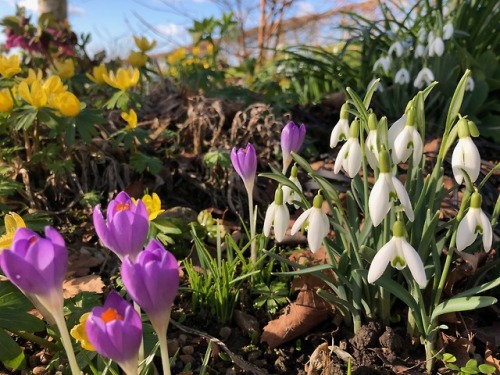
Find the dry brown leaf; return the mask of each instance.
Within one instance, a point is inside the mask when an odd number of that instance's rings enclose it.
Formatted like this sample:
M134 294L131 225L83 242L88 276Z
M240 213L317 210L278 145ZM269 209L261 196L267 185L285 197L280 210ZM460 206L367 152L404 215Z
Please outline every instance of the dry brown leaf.
M500 372L500 360L494 357L490 348L487 348L485 352L485 363L492 365L496 368L496 373L499 374Z
M71 298L75 296L81 292L92 292L100 294L105 286L101 279L99 275L89 275L85 276L67 280L63 284L63 293L65 299Z
M261 341L267 343L270 348L274 348L284 343L294 339L308 332L328 318L329 314L329 305L311 289L308 288L303 290L298 294L296 302L292 303L286 308L285 313L278 318L270 322L264 327Z

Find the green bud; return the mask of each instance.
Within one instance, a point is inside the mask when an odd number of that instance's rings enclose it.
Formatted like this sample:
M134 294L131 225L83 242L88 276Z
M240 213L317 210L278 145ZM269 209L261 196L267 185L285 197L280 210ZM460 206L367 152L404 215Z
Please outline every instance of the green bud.
M406 233L406 229L404 224L402 221L398 220L394 222L393 229L393 236L396 237L405 237Z
M376 116L373 112L369 114L368 121L368 129L371 130L376 130L377 128L377 118Z
M478 129L476 125L473 121L468 120L467 123L469 132L472 137L478 137L480 134Z
M349 107L348 103L344 103L341 108L340 115L340 119L348 119L349 117Z
M319 192L315 197L313 201L313 207L316 208L320 208L322 207L323 199L322 195Z
M283 192L281 184L280 184L276 190L275 193L275 197L274 201L276 205L283 205Z
M472 195L471 198L470 207L473 208L481 208L482 201L482 197L479 192L475 191Z
M292 167L291 172L290 178L291 177L296 178L298 173L298 169L295 163Z
M459 139L470 137L470 134L468 124L466 119L465 118L461 118L458 123L457 125L458 129L458 135Z
M415 126L416 112L415 108L412 105L407 112L407 117L405 126L406 125L411 126Z
M349 137L352 138L357 138L359 137L359 133L360 127L359 120L356 118L351 124L350 128Z
M384 147L379 153L379 163L380 173L389 173L391 167L389 153Z

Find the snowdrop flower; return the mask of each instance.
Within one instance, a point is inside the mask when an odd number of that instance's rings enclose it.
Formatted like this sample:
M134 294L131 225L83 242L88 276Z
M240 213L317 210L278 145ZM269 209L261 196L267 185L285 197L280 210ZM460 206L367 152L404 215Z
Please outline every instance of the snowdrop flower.
M444 48L444 43L442 38L438 36L433 39L428 45L428 50L429 56L442 56L444 52L445 46Z
M414 86L419 89L423 88L425 83L426 86L430 85L435 79L433 73L429 68L425 67L417 74L417 76L414 81Z
M442 38L443 40L447 40L451 39L454 33L454 27L452 23L453 22L449 22L445 24L443 28L443 34Z
M362 160L362 156L361 149L359 141L359 122L356 118L351 125L349 137L346 143L342 146L336 159L334 169L334 173L339 173L341 166L350 178L352 178L357 175L360 169Z
M389 155L386 150L382 150L379 157L380 163L380 173L378 178L374 185L369 197L369 208L370 216L375 227L381 223L389 211L392 205L392 201L398 198L410 222L414 220L414 214L408 194L403 185L396 177L392 176L390 169Z
M404 50L403 46L401 42L397 41L390 46L388 53L390 55L392 55L392 53L395 53L396 57L400 58L403 54Z
M392 124L392 125L388 130L388 138L389 148L392 149L394 148L394 141L399 134L403 129L406 123L407 116L406 112L402 117Z
M368 120L368 127L369 131L365 141L365 148L367 160L371 168L374 169L378 168L379 162L378 163L379 152L377 142L377 121L375 113L370 113Z
M394 79L395 83L402 85L407 84L410 82L410 75L409 71L405 68L401 68L396 74Z
M283 201L289 204L293 204L294 199L295 200L299 200L298 194L297 194L295 190L292 189L288 186L284 186L282 187L283 193ZM297 177L298 170L296 165L294 165L291 170L291 174L289 178L289 182L290 181L297 187L300 192L302 192L302 187L300 182ZM294 206L297 210L300 207L297 205Z
M426 29L422 28L421 28L418 33L418 41L422 43L424 43L426 41L427 37L427 33Z
M479 152L471 138L468 126L466 119L461 119L458 124L458 134L459 140L452 154L452 168L455 180L458 184L462 184L465 180L464 175L464 171L465 171L473 184L476 181L480 172L481 160Z
M415 49L414 56L415 58L424 57L426 53L426 49L424 45L418 43Z
M423 289L427 284L427 279L423 263L416 250L409 244L405 238L406 231L403 223L399 220L394 223L393 230L393 236L390 241L383 246L376 254L371 263L368 274L368 282L373 283L381 277L389 263L396 269L401 270L407 266L419 287Z
M297 219L291 229L291 234L293 235L308 222L308 229L307 239L310 250L314 253L320 248L323 240L329 232L329 221L327 216L322 209L323 197L318 193L314 199L312 207L302 213Z
M392 152L392 158L394 163L397 164L401 162L406 162L411 154L413 153L413 164L416 165L420 162L423 154L423 145L421 136L415 127L415 110L413 107L409 109L405 127L403 129L397 136L394 141L394 146Z
M391 66L391 60L390 56L382 56L374 63L373 70L374 72L381 68L384 73L387 74L389 73Z
M492 229L491 224L487 217L481 209L482 199L481 195L476 191L471 195L470 207L467 213L460 222L457 230L456 245L458 251L462 251L476 240L478 232L482 234L482 237L484 250L488 252L491 248L492 242Z
M274 231L275 237L277 242L281 242L284 238L287 228L288 230L289 222L290 218L288 208L284 203L283 196L283 191L281 185L279 185L275 193L275 199L273 203L269 206L265 216L265 219L263 228L263 232L266 237L269 237L271 228L274 223Z
M349 123L348 121L349 113L348 111L349 107L347 103L344 103L341 109L340 115L340 119L334 127L331 133L330 142L330 147L333 148L337 146L338 142L342 140L346 140L349 133Z
M466 91L470 91L470 92L474 91L475 85L475 83L472 77L470 76L468 76L466 80Z

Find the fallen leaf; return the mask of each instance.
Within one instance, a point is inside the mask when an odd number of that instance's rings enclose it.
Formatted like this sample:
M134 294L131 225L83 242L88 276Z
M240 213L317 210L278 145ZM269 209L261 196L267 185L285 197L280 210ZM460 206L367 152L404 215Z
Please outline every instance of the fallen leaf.
M63 293L65 299L71 298L77 295L82 292L92 292L100 294L105 286L101 279L99 275L89 275L81 277L66 280L63 284Z

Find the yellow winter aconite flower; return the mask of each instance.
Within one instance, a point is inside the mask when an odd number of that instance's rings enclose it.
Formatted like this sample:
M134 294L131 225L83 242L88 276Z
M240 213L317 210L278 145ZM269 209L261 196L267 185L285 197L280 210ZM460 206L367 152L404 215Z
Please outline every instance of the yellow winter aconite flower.
M111 86L120 90L125 91L134 86L138 83L140 75L139 69L135 68L129 68L127 69L123 68L119 68L115 75L114 71L107 74L103 74L103 78L106 83Z
M4 56L0 56L0 75L6 78L10 78L15 75L21 72L20 64L18 55L12 55L8 57Z
M29 85L33 83L34 81L39 80L37 81L42 81L43 77L43 73L41 69L37 69L35 73L35 70L31 68L29 68L28 72L28 76L25 78L21 80L25 82Z
M13 239L15 233L18 228L24 228L27 226L21 216L14 212L9 212L11 213L5 215L4 220L6 233L0 237L0 254L3 249L9 249L12 243Z
M154 191L151 195L147 194L145 194L141 199L144 204L145 204L149 217L149 221L152 221L165 211L165 210L161 209L161 201L159 197ZM133 197L132 199L136 205L137 203L137 199L136 201Z
M78 98L74 94L70 92L64 92L57 95L54 100L54 108L58 109L61 114L68 117L73 117L77 116L80 112L80 102Z
M197 47L193 47L192 50L192 55L195 56L199 56L200 54L200 47L196 46Z
M75 70L74 62L73 59L67 59L63 61L58 60L54 61L54 65L56 70L57 75L63 79L68 79L74 76Z
M46 106L48 102L48 96L46 92L39 81L34 81L30 86L25 82L21 82L18 87L19 94L24 101L33 106L39 108Z
M136 112L132 109L127 113L128 112L122 112L121 116L127 123L126 130L131 131L133 131L136 127L138 121Z
M52 95L56 95L67 91L67 86L63 85L63 83L60 77L56 75L55 76L51 76L46 79L42 86L48 96Z
M14 104L13 99L11 93L8 89L4 89L0 90L0 112L5 113L9 113L12 111Z
M142 67L146 65L148 57L142 52L135 51L131 51L128 58L128 62L134 67Z
M207 52L208 54L212 54L214 51L214 45L212 44L208 44L207 47Z
M100 64L99 66L93 67L92 71L92 75L88 73L86 73L87 78L88 78L95 83L101 85L106 83L103 77L103 76L108 74L105 64Z
M184 48L180 48L170 54L167 58L167 62L171 65L178 61L183 59L185 57L186 53L186 49L183 47Z
M73 327L70 332L71 336L77 340L81 345L83 349L90 351L96 351L92 344L90 342L87 335L86 330L86 322L90 314L91 313L86 313L81 316L79 320L79 324Z
M152 49L156 46L157 42L154 40L151 42L149 42L147 38L143 36L139 38L140 37L133 36L136 45L142 52L146 52Z

